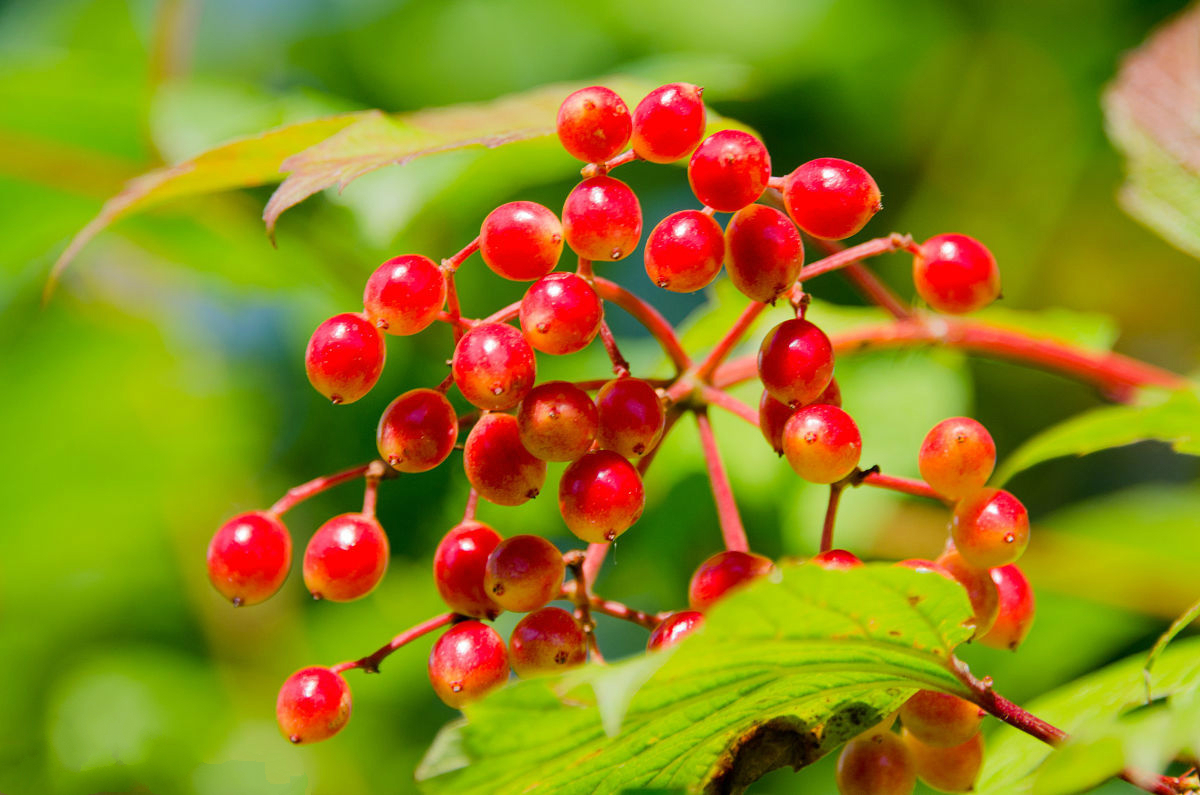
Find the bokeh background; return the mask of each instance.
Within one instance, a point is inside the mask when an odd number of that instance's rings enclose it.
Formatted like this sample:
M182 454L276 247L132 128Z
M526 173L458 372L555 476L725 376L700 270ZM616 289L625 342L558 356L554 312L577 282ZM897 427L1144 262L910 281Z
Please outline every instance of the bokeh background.
M460 514L467 487L457 463L383 485L380 512L394 549L388 578L371 597L350 605L313 604L295 575L269 604L233 611L206 582L203 551L213 530L230 514L267 506L291 485L371 458L377 415L396 393L442 379L450 332L440 327L416 338L391 338L384 379L365 400L334 409L306 384L301 358L309 332L327 315L356 308L363 279L385 257L409 251L444 257L468 241L488 208L518 197L560 206L578 165L542 143L489 153L473 149L381 171L288 212L273 250L259 221L266 188L171 203L118 225L86 248L46 310L38 298L53 259L126 179L238 135L331 112L374 107L395 111L492 98L545 83L621 74L705 84L711 106L758 129L771 149L778 174L814 156L842 156L867 166L883 188L886 208L863 233L961 231L985 240L1002 264L1006 308L1071 310L1058 321L1097 342L1117 335L1116 349L1188 373L1200 354L1200 267L1119 210L1122 160L1106 137L1099 96L1125 53L1183 4L1165 0L716 2L712 0L488 1L276 0L9 0L0 7L0 383L4 383L0 629L0 790L8 795L109 792L290 795L407 792L425 745L452 713L433 697L425 679L426 638L388 660L380 677L351 673L355 718L334 742L294 749L280 738L272 716L277 686L296 668L358 657L440 608L428 571L432 548ZM1012 482L1038 525L1027 561L1041 604L1033 634L1018 656L970 648L966 658L1018 701L1148 645L1196 595L1197 462L1150 443L1038 467ZM1101 402L1091 390L1049 375L932 350L840 360L837 377L867 440L863 460L914 475L919 439L940 418L968 412L990 427L1003 456L1039 429ZM689 572L720 543L693 428L682 425L650 472L648 513L612 554L599 590L649 610L680 606ZM824 491L803 486L750 429L722 415L715 419L753 544L767 555L810 553L816 545ZM939 546L945 515L928 505L882 493L847 494L838 535L849 548L880 557L928 554ZM673 209L695 206L682 170L634 165L621 175L640 191L649 226ZM546 496L519 509L480 509L503 533L540 532L569 547L552 498L553 469ZM358 505L358 488L344 485L288 514L299 551L320 521ZM484 314L521 293L493 277L474 259L459 280L467 313ZM656 292L633 257L610 271L681 322L707 298ZM770 775L754 792L832 792L830 764ZM639 374L663 370L656 348L619 321L616 329ZM547 376L596 377L606 372L602 351L542 365ZM611 657L639 650L644 632L605 623L601 641ZM906 297L912 294L905 256L880 259L878 271ZM854 306L860 299L835 275L811 286L822 299ZM711 329L692 323L691 340L711 339Z

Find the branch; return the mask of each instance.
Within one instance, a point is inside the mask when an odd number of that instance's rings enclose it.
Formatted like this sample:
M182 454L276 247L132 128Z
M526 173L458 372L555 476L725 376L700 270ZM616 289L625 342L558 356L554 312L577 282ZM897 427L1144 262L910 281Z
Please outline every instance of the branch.
M614 282L595 276L594 286L599 297L616 304L640 322L659 342L679 372L686 371L691 364L690 358L680 342L673 327L654 307L629 291Z
M587 601L590 610L633 623L652 631L662 621L659 615L634 609L620 602L604 599L589 593ZM576 580L563 584L561 592L562 597L575 601L577 592Z
M429 619L395 636L390 642L371 654L355 661L345 662L332 666L331 670L337 673L356 668L360 669L367 673L378 673L380 663L391 654L416 639L437 629L450 624L458 617L454 612L448 612Z
M614 374L620 377L629 375L631 371L628 361L624 358L620 351L614 336L606 320L602 320L599 334L606 352L610 360Z
M833 534L837 510L839 505L841 495L847 485L846 481L830 484L830 490L826 513L824 519L819 549L819 553L827 552L833 548Z
M382 460L377 460L329 475L322 476L292 488L270 508L270 512L278 515L282 515L299 503L343 483L365 476L373 465L379 464L390 469Z
M853 485L867 485L890 490L915 496L931 498L944 502L949 502L922 480L884 474L879 472L870 472Z
M844 248L839 245L831 246L827 249L831 251L828 256L802 268L796 280L799 284L825 273L851 266L868 258L903 249L910 250L914 245L911 236L896 233L892 233L886 237L873 239L849 248Z
M706 409L702 407L694 412L718 514L726 549L740 551L748 551L749 546L727 475L723 466Z
M759 413L757 409L750 406L723 390L708 386L700 386L699 391L699 396L706 404L716 406L744 420L756 428L760 427Z
M700 366L696 369L695 378L702 382L710 381L713 373L734 347L739 343L746 332L762 312L767 308L767 304L755 301L750 303L739 316L732 326L718 342Z

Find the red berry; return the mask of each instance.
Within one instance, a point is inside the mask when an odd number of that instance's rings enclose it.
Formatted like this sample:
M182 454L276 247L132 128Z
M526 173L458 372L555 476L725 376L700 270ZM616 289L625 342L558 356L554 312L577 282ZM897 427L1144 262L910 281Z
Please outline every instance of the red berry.
M672 647L679 643L686 637L702 627L704 619L703 614L694 610L686 610L673 613L659 623L651 633L647 645L647 651L656 651Z
M323 524L311 538L306 549L303 565L303 574L306 586L315 598L339 602L351 601L367 595L381 580L387 568L389 557L389 546L387 536L376 519L361 513L348 513L334 517Z
M488 525L472 520L466 520L449 531L439 544L435 552L433 564L434 582L443 600L454 612L473 617L494 619L502 609L489 596L484 586L484 576L487 560L493 550L502 540L500 535Z
M456 412L443 393L427 388L409 390L392 401L382 414L377 429L377 446L381 457L398 471L409 473L424 472L436 467L450 455L457 441L458 423Z
M311 743L327 739L340 731L349 721L351 710L351 696L348 684L342 676L328 668L320 667L309 667L300 670L288 677L281 688L277 700L276 711L277 721L283 735L295 744Z
M385 261L368 279L365 286L363 303L367 316L378 327L393 335L411 335L422 331L434 322L446 299L446 281L438 265L428 258L420 255L403 255Z
M725 232L726 252L726 269L734 286L754 301L773 302L794 283L804 263L804 250L800 234L790 219L778 210L761 205L751 204L738 211L727 223Z
M647 275L657 286L675 292L686 293L702 289L715 279L720 270L725 252L725 239L719 224L710 216L696 210L684 210L672 214L663 219L648 236L644 258Z
M765 190L771 173L771 161L767 150L761 140L745 132L734 130L722 130L706 138L693 153L688 166L688 179L695 195L703 204L720 212L735 212L757 200Z
M588 453L568 466L562 475L559 488L559 509L569 530L582 540L591 543L600 543L613 540L636 522L644 509L645 495L641 476L627 459L613 451L599 450Z
M292 554L292 540L285 526L276 514L260 511L241 514L230 519L221 526L210 541L207 553L207 567L210 580L218 592L238 606L258 604L271 596L281 587L289 572Z
M906 729L901 734L912 755L915 770L919 778L930 787L938 791L948 793L965 793L972 792L983 763L984 743L982 735L978 732L960 745L944 748L924 744Z
M473 327L461 338L455 348L452 360L452 372L454 380L464 397L479 409L502 410L516 406L533 385L536 377L535 355L529 344L517 329L504 323L486 322Z
M504 540L493 550L486 563L484 581L485 589L494 601L505 609L515 612L528 612L539 609L558 596L563 582L565 568L561 552L548 540L536 535L517 535Z
M836 158L820 158L801 165L784 179L783 197L787 212L801 229L816 238L834 240L846 238L858 232L882 207L880 190L871 175L856 164Z
M528 201L515 201L500 206L487 215L481 227L480 238L480 254L489 268L502 277L517 281L531 281L548 274L556 265L563 249L563 232L561 223L551 210L540 204Z
M777 400L764 389L759 404L759 426L764 438L778 455L783 455L783 428L792 415L795 409Z
M806 320L797 318L782 322L767 333L761 345L758 356L758 370L761 381L773 398L796 408L811 403L820 397L832 379L834 362L832 345L828 337L814 324Z
M518 422L512 415L491 413L483 415L471 430L464 445L463 458L464 467L468 480L482 498L499 505L513 506L522 504L538 495L544 483L547 469L546 462L530 454L521 443Z
M473 620L458 623L441 636L433 645L428 662L428 674L435 693L447 705L456 709L483 696L489 691L505 683L508 678L508 657L503 640L493 628Z
M990 569L990 575L997 588L999 597L999 607L997 620L990 631L978 640L985 645L997 648L1016 650L1030 630L1035 614L1035 602L1033 590L1023 572L1014 564Z
M918 462L921 476L938 493L950 499L958 499L984 486L993 471L996 459L995 445L986 428L972 418L954 417L939 422L926 436L919 451Z
M567 197L562 214L562 220L566 242L577 255L585 259L599 261L616 261L629 256L636 248L642 232L642 211L636 195L624 182L607 176L598 176L581 181Z
M961 499L955 506L950 529L955 547L972 566L981 569L1002 566L1016 561L1028 545L1030 530L1027 510L1017 498L1005 490L986 488L976 491Z
M599 415L595 404L586 392L573 384L563 381L550 381L534 387L522 402L517 416L521 442L532 455L547 461L572 461L584 455L591 447L598 431Z
M570 613L558 607L545 607L524 617L516 626L511 634L509 647L511 664L514 671L523 678L545 674L550 674L583 664L587 657L587 637Z
M837 761L836 782L840 795L910 795L915 787L916 775L912 755L905 743L895 734L890 731L868 733L846 743Z
M701 564L692 576L689 585L689 603L692 610L701 611L706 610L732 590L767 574L773 567L772 561L762 556L752 553L733 550L726 550L713 555Z
M860 459L862 442L856 423L847 413L838 407L826 404L813 404L797 410L785 424L782 436L784 454L795 472L810 482L823 484L837 482L853 472Z
M960 584L966 591L973 610L972 622L975 627L974 638L984 636L993 626L997 618L999 606L999 598L998 591L987 570L974 568L961 555L958 551L951 547L937 559L936 564Z
M985 712L973 703L957 696L932 690L918 690L900 709L899 717L905 728L924 744L939 747L950 747L959 745L979 732Z
M606 161L622 151L630 139L632 132L632 119L626 104L616 93L605 87L593 86L573 92L565 99L559 109L556 124L558 137L565 150L574 157L587 163L598 163Z
M863 562L854 554L842 549L831 549L813 556L809 562L827 570L844 570L864 566Z
M639 158L656 163L668 163L681 159L692 151L703 138L706 122L706 112L701 96L703 89L687 83L672 83L655 89L640 101L633 112L632 149Z
M920 253L913 258L913 278L918 294L935 310L953 314L963 314L975 311L992 303L1000 295L1000 276L998 267L992 253L977 240L962 234L942 234L931 238L921 245Z
M533 347L542 352L557 355L569 354L584 349L598 334L603 318L603 306L594 289L585 279L573 273L555 272L545 276L530 286L521 301L519 313L520 322L526 338Z
M661 438L665 425L665 414L661 400L653 386L641 379L625 376L610 381L600 389L596 401L599 419L598 440L601 447L618 453L627 458L639 457L653 450Z
M377 382L384 366L386 351L382 333L361 313L343 313L330 318L318 326L309 340L305 356L306 371L310 382L318 391L336 404L352 403L364 396Z

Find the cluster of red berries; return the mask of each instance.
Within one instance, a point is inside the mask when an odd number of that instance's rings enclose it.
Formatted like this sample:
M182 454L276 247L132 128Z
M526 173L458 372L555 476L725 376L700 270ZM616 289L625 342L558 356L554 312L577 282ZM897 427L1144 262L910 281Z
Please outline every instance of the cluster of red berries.
M661 220L646 237L643 263L652 282L667 291L692 292L711 284L724 266L737 289L758 305L787 299L797 314L770 330L760 344L757 372L764 389L756 417L765 439L804 480L837 488L862 481L860 430L841 404L830 337L805 316L803 233L823 242L856 234L882 207L880 189L865 169L844 160L821 157L776 178L764 143L746 132L724 129L706 137L706 112L699 87L679 83L651 91L631 112L616 92L589 87L567 96L557 115L558 137L568 153L588 164L560 214L532 201L509 202L488 213L474 242L441 263L413 253L385 261L366 281L362 312L339 314L320 324L309 341L304 361L312 386L335 403L353 403L375 386L385 362L385 335L415 335L441 320L454 331L449 377L435 388L414 388L393 400L379 420L376 437L382 463L397 473L419 473L437 467L459 446L472 494L464 520L445 535L434 554L434 584L452 613L421 630L450 626L432 646L427 671L436 694L455 708L508 681L510 667L520 677L559 671L598 655L587 608L594 607L578 551L565 554L536 534L504 537L472 516L476 497L512 507L540 495L550 462L568 462L558 484L558 504L565 527L594 548L611 542L637 522L646 503L642 475L667 429L669 412L713 385L713 366L683 371L671 382L653 382L632 376L605 322L605 302L618 303L649 326L662 320L650 306L593 272L593 264L631 256L642 239L642 209L633 190L608 172L631 159L668 164L688 157L687 178L702 209L680 210ZM1014 562L1028 543L1026 511L1009 492L984 488L996 458L988 431L972 420L954 417L933 428L919 452L920 472L934 492L955 503L949 549L939 560L902 562L961 582L971 599L977 636L984 642L1015 648L1032 618L1032 592ZM979 757L978 716L962 740L956 722L965 707L924 691L904 707L905 743L881 729L848 745L838 772L842 792L902 792L875 782L882 775L912 782L912 769L937 787L974 779L964 758ZM335 516L314 533L304 556L304 582L315 597L336 601L362 598L380 581L388 562L388 538L374 516L374 490L383 474L366 467L368 496L362 512ZM239 606L261 602L280 588L291 565L291 539L279 516L292 504L287 497L270 510L233 517L216 533L208 552L209 575L219 592ZM915 288L930 307L950 313L972 312L998 297L999 274L990 252L970 237L950 234L903 246L913 254ZM726 594L771 570L773 563L727 540L727 548L705 561L690 580L687 611L637 616L650 629L649 650L671 646L702 626L704 611ZM375 665L364 660L330 668L305 668L288 679L279 694L277 715L284 734L297 744L327 738L350 718L350 693L341 671ZM459 268L477 251L488 268L506 279L532 282L520 302L477 321L462 316L453 282ZM537 381L537 354L566 355L580 351L600 336L617 377L594 382ZM812 561L831 570L862 565L856 555L828 548ZM505 610L525 613L506 644L488 622ZM556 271L565 244L579 259L577 271ZM460 415L447 395L453 385L472 408ZM563 597L576 603L574 613L548 604ZM324 480L314 490L349 478L345 473ZM732 213L723 229L714 215Z

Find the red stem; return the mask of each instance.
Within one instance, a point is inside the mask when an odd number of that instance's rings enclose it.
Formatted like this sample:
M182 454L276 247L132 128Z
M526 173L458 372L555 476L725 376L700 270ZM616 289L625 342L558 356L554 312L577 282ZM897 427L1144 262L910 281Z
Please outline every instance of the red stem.
M292 488L269 509L271 513L282 515L299 503L338 485L365 476L374 462L369 463L350 468L340 472L319 477L305 483Z
M464 334L463 324L461 320L461 308L456 288L454 270L445 267L442 272L445 280L446 288L446 299L447 313L451 320L453 331L453 337L456 344Z
M416 639L437 629L450 624L456 619L456 613L448 612L429 619L395 636L389 643L367 656L354 661L345 662L332 666L331 670L338 673L357 668L369 673L378 673L380 663L391 654Z
M845 482L830 484L830 490L819 549L820 554L829 551L832 547L834 526L841 495L845 487Z
M708 382L716 369L729 353L741 340L744 335L753 323L768 305L761 302L751 302L742 312L732 326L718 342L706 358L696 370L695 377L702 382Z
M614 336L606 320L601 322L599 334L606 352L612 364L613 371L618 377L627 376L631 373L628 361L624 358L620 351Z
M750 406L723 390L702 384L699 388L699 396L705 403L719 407L744 420L755 427L760 427L759 413L757 409Z
M800 283L831 271L841 269L857 263L864 259L907 248L913 244L910 236L893 233L886 237L873 239L852 247L839 249L824 258L802 268L796 281Z
M843 273L859 291L870 301L886 310L896 318L903 320L911 317L911 310L900 297L876 276L871 270L861 263L854 263L844 268Z
M749 547L746 535L719 452L706 409L702 407L694 412L698 426L701 443L716 505L722 533L727 551L748 551Z
M857 481L856 485L865 485L892 490L910 495L935 499L943 502L947 502L945 498L940 495L922 480L884 474L877 472L867 474Z
M450 272L454 272L474 253L480 249L480 237L478 236L458 252L450 257L442 261L442 266Z
M613 169L621 165L640 159L631 149L617 155L604 163L588 164L581 169L581 175L585 178L604 175Z
M632 608L620 602L600 598L589 592L587 602L590 610L634 623L651 630L655 628L661 620L658 614L649 613ZM564 584L561 590L562 597L574 601L577 593L577 581L573 580Z
M365 479L366 481L364 491L363 505L361 513L367 517L374 518L376 514L378 487L380 482L379 478L368 475Z
M518 316L519 314L521 302L517 301L510 304L504 307L478 322L506 322Z
M615 303L635 318L656 338L679 371L685 371L691 364L690 358L680 342L671 324L651 305L619 285L597 276L594 281L594 285L600 298Z
M476 515L476 511L478 502L478 492L472 487L469 491L464 510L462 522L466 522L474 519Z

